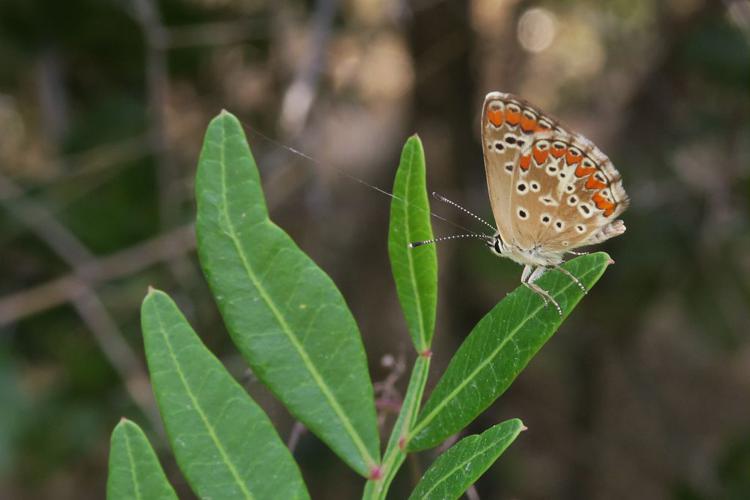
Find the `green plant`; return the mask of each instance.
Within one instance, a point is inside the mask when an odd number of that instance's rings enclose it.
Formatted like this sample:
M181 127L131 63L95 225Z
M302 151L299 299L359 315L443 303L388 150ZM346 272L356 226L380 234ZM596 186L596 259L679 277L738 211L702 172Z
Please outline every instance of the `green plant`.
M549 272L539 280L564 309L562 317L523 286L508 295L477 324L453 358L423 408L421 402L429 368L437 298L437 261L434 245L408 249L407 242L432 238L425 182L424 152L417 136L409 138L404 148L394 184L389 236L389 254L398 295L417 355L402 406L381 460L372 385L357 324L333 281L269 218L257 169L238 119L223 111L208 127L197 174L197 229L200 261L232 339L256 375L293 414L366 481L363 499L385 498L392 480L408 453L433 447L461 430L501 395L582 298L582 291L562 273ZM209 498L309 498L298 467L266 415L203 344L166 293L150 290L142 305L143 336L151 380L170 443L181 470L197 496ZM413 491L412 498L457 498L491 465L525 427L514 418L459 441L436 460ZM133 422L123 421L113 431L107 498L175 498L145 436ZM602 252L576 258L564 265L590 289L604 271L610 258Z

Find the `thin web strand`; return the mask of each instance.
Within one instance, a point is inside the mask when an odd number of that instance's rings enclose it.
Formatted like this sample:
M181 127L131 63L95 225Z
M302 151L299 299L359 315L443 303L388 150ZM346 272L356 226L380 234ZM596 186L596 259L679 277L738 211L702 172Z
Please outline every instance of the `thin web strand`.
M306 159L319 167L327 167L348 178L373 190L391 198L400 201L409 207L409 203L406 200L351 174L340 168L330 165L326 165L309 155L297 149L280 142L243 122L241 122L250 133L276 146L287 150L294 154ZM419 207L415 207L419 210L424 211L436 219L440 220L468 233L475 234L473 231L461 225L443 217L433 212ZM485 239L490 237L488 235L484 235Z

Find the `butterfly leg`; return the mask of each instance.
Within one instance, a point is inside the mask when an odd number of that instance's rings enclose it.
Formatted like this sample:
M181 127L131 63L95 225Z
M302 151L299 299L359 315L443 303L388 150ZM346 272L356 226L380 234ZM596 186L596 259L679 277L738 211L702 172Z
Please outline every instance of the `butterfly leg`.
M552 267L559 271L567 276L582 290L584 294L587 294L587 290L588 291L578 278L566 269L558 265Z
M526 265L523 271L521 280L523 284L543 299L545 306L549 305L549 303L552 303L561 317L562 315L562 311L559 305L550 294L534 282L546 272L546 267L537 267Z

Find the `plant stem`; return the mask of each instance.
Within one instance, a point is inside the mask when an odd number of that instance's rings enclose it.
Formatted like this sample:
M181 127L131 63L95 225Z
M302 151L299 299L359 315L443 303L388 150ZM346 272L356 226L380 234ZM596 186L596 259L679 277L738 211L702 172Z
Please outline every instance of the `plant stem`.
M406 457L406 453L401 449L404 445L403 439L408 435L416 420L427 379L430 362L430 354L419 355L415 362L410 379L405 398L390 437L383 459L380 478L368 480L362 496L363 500L381 500L385 498L391 483Z

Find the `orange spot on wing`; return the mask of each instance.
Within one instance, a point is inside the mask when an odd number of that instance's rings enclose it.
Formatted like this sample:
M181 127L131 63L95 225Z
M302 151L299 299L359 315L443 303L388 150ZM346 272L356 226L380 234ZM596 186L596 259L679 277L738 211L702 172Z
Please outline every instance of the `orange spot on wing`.
M521 120L521 112L515 112L509 109L506 109L505 114L505 119L509 124L514 126L519 124Z
M529 169L531 162L531 154L521 155L519 162L520 167L525 171Z
M580 178L592 174L596 172L596 168L592 167L587 168L580 165L576 168L575 175Z
M547 159L549 155L549 149L541 150L536 147L534 147L533 151L533 155L535 162L539 165L543 164Z
M611 215L615 208L615 204L605 199L601 193L597 192L592 196L592 200L593 200L597 208L604 210L604 215L607 216Z
M579 154L575 155L568 151L566 155L566 162L569 166L570 165L576 164L581 162L583 157Z
M521 128L523 132L528 133L534 132L537 128L537 122L535 119L531 119L525 116L522 116L520 124L521 124Z
M563 147L559 148L555 148L554 145L551 149L551 153L553 157L558 158L562 157L566 152L567 148Z
M497 127L501 126L503 124L504 118L502 110L487 110L487 117L490 123Z
M593 176L590 176L585 185L586 188L591 190L592 189L601 189L606 188L606 184L605 183L600 181ZM601 196L598 192L597 195Z

